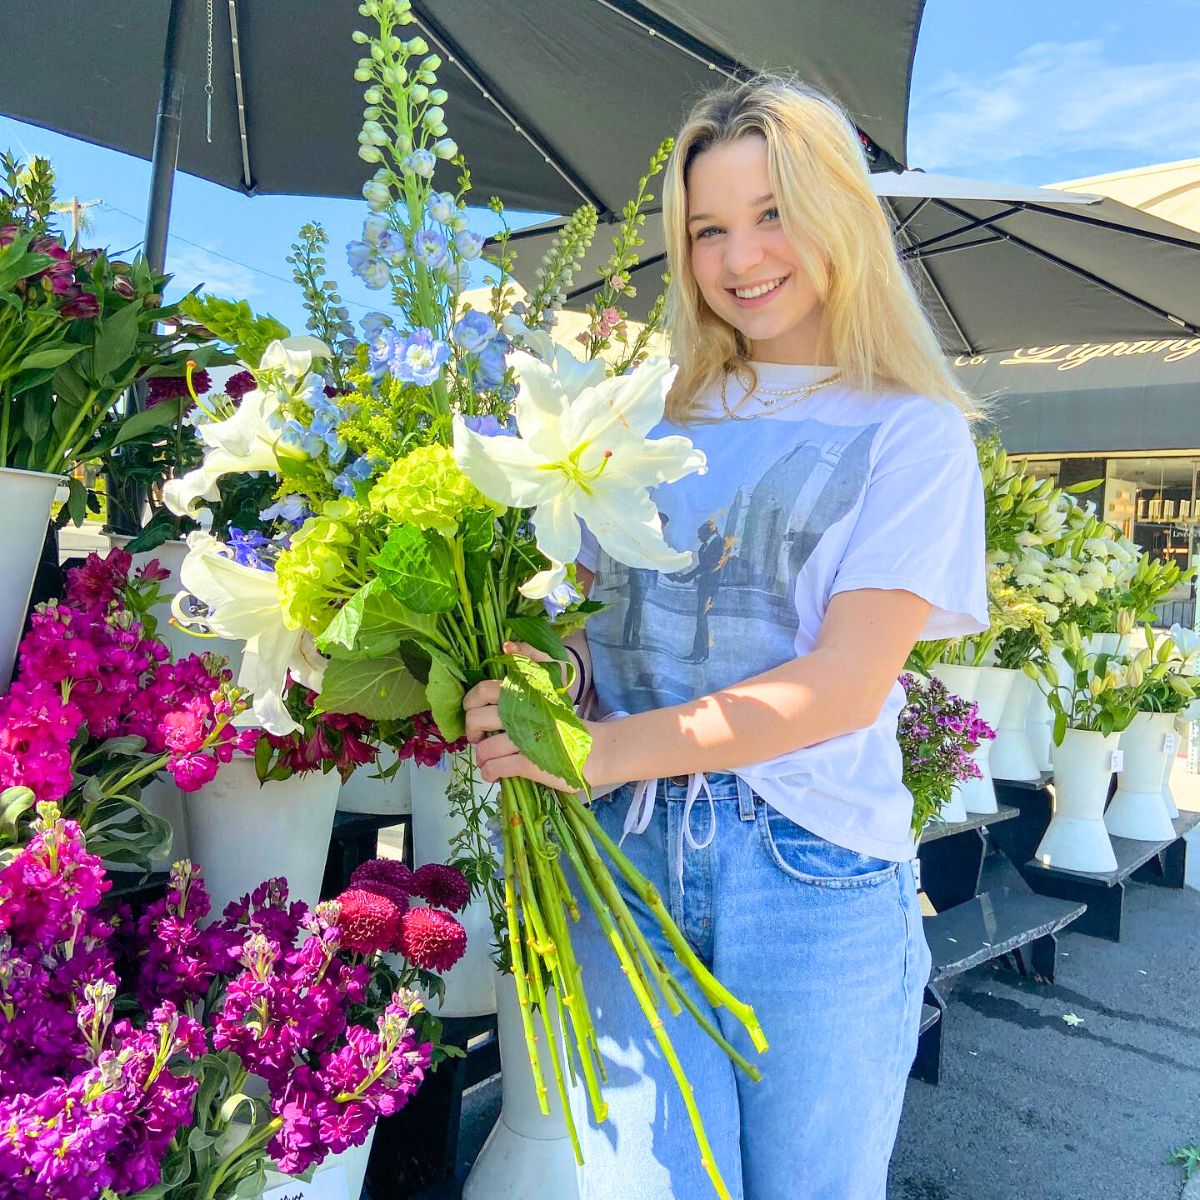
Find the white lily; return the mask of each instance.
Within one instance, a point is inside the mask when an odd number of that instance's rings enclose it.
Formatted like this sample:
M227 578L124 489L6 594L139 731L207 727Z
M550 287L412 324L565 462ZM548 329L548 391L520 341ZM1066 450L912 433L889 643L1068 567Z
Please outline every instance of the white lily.
M245 642L245 650L237 683L253 695L253 711L260 725L270 733L285 735L300 728L287 711L282 695L289 671L296 681L319 691L325 665L306 630L289 628L284 621L275 573L241 565L233 559L225 545L205 531L195 531L187 537L188 551L179 570L182 590L172 603L172 613L182 625L201 623L218 636ZM209 612L200 620L186 612L185 602L189 594L204 603Z
M552 369L557 381L569 397L574 397L587 388L603 382L607 373L605 363L598 358L586 361L578 359L565 347L557 343L543 330L526 328L522 336L523 341L533 355Z
M657 510L648 489L705 468L705 456L683 435L648 440L646 435L661 419L674 371L664 358L651 358L632 373L612 378L600 378L594 370L578 371L564 361L558 370L521 351L509 359L521 383L515 406L519 437L487 437L470 431L460 416L454 418L454 453L457 464L486 497L510 507L532 508L537 547L551 562L550 568L533 576L519 589L530 598L545 598L565 579L567 565L581 550L581 518L607 553L625 565L670 571L682 570L692 563L692 553L673 550L664 540Z
M198 433L207 448L202 465L186 475L166 482L163 498L168 509L177 515L196 516L202 500L219 500L218 480L226 474L259 471L278 472L279 431L271 420L286 401L313 385L316 376L310 377L313 360L330 356L329 348L317 338L302 336L273 342L265 349L255 373L259 386L245 395L230 418L199 424Z
M1174 643L1185 660L1190 659L1200 648L1200 633L1184 627L1177 622L1171 626L1169 633L1170 638Z

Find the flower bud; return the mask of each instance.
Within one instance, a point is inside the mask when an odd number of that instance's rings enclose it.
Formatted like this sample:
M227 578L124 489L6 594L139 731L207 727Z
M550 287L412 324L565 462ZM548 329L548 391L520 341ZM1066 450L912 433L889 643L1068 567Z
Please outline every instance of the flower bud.
M369 82L373 77L373 72L368 69L359 68L355 70L353 77L358 82Z
M432 103L439 105L444 104L448 97L448 93L444 89L438 88L432 90L430 94L430 99Z
M363 132L366 137L367 141L376 146L383 146L388 144L389 140L388 134L378 122L371 120L365 123L363 127Z
M388 51L394 54L398 54L402 51L403 43L399 37L393 35L388 40Z
M433 105L424 112L423 120L429 124L435 124L444 120L444 110L439 106Z
M381 101L383 97L382 89L377 86L371 86L364 93L364 103L371 105L378 105Z
M424 59L421 64L421 69L426 72L435 72L442 66L442 59L436 54L431 54Z
M384 58L384 50L378 43L372 43L370 50L371 58L377 62L382 62Z
M356 30L351 34L352 41L358 44L366 44L369 40L368 36L364 31Z
M370 163L377 163L382 161L382 154L378 147L371 145L363 145L359 147L358 156L364 161Z
M427 128L430 135L436 138L440 138L448 133L448 128L444 122L437 122L436 124L428 125Z
M429 49L428 44L423 37L418 35L407 42L406 49L409 54L416 55L422 55L427 54Z
M414 103L423 103L429 96L429 90L425 85L418 83L410 91L410 100Z
M381 114L381 110L379 106L375 105L369 105L363 109L363 118L367 121L376 121Z
M433 147L433 152L439 159L450 160L457 156L458 152L458 148L453 139L447 138L443 138L436 142Z

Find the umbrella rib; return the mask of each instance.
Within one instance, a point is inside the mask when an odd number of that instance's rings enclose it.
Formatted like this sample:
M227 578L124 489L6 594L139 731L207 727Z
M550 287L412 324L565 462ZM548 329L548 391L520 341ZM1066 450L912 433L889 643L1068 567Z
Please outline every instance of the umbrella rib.
M598 5L643 30L649 37L656 38L683 54L733 82L740 82L759 74L739 61L692 37L668 19L638 3L632 3L628 0L592 0ZM875 156L873 165L882 169L899 169L903 166L891 155L883 149L855 123L856 132L867 141Z
M918 216L929 203L929 198L926 197L919 200L912 210L904 219L897 222L894 227L894 234L898 235L904 232L909 224ZM894 198L890 198L894 212Z
M999 229L993 229L1000 237L1013 243L1027 252L1084 280L1158 317L1186 330L1194 335L1200 333L1200 327L1179 317L1112 282L1031 243L1018 235ZM938 201L942 206L959 216L969 216L944 201ZM1049 215L1060 216L1055 210L1049 210ZM1193 245L1189 245L1192 250L1197 248Z
M1142 238L1195 251L1200 250L1200 244L1194 239L1190 240L1154 231L1142 230L1135 227L1077 213L1064 211L1036 203L1028 203L1024 206L1029 210L1061 219L1090 225L1119 232L1126 235Z
M942 290L935 279L932 273L922 259L918 258L910 261L915 261L929 284L946 314L967 353L973 356L976 352L974 344L967 336Z
M531 123L517 113L498 91L493 83L478 67L443 27L414 3L412 9L414 21L431 41L435 43L450 63L456 66L467 79L480 93L483 99L494 107L511 125L514 131L527 141L582 200L601 211L605 211L607 207L582 179L563 162L544 139L530 128Z
M919 251L922 258L930 258L993 244L1005 240L999 231L992 231L991 236L955 245L942 246L926 251ZM902 258L912 257L912 255L902 254Z
M955 208L939 197L929 197L930 202L966 222L957 228L921 241L917 240L912 243L912 249L917 253L922 253L941 243L981 228L992 228L994 222L1004 219L1022 210L1020 205L1011 205L1000 213L981 218L974 218L969 214Z
M250 194L256 189L250 167L247 125L246 121L244 88L238 29L237 0L228 0L232 60L236 97L244 186L243 190Z

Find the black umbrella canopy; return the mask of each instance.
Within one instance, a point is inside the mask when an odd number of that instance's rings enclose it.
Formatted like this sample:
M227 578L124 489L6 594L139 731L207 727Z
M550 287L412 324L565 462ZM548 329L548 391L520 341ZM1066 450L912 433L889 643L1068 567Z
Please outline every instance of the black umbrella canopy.
M1109 199L1017 185L997 184L915 172L874 174L875 191L893 216L903 259L910 264L917 285L950 353L970 355L1005 350L1014 346L1128 338L1167 338L1200 331L1200 235ZM661 212L647 216L641 266L631 277L639 295L627 306L632 317L642 320L659 291L666 264ZM613 225L602 225L568 297L568 308L584 308L600 286L599 271L610 253ZM561 222L552 221L518 232L512 239L518 279L526 283L551 243Z
M621 209L657 144L676 127L691 98L727 78L767 69L793 71L838 97L869 138L881 167L903 162L911 65L924 0L759 0L742 4L710 0L416 0L414 26L445 59L439 80L450 93L446 122L472 168L477 198L496 194L513 207L566 213L586 199L603 211ZM205 4L184 0L179 67L186 76L179 169L248 192L357 196L369 171L356 154L363 88L351 77L362 49L351 41L352 30L368 27L354 0L216 0L212 10L212 141L206 135L208 21ZM9 0L0 88L0 113L146 158L151 152L170 4L165 0Z

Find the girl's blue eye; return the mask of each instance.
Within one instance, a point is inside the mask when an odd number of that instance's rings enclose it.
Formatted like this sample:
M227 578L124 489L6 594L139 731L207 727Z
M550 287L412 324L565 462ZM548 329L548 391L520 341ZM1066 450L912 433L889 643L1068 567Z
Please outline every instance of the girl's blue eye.
M774 220L779 220L779 210L775 207L764 210L760 220L765 220L769 219Z
M710 226L702 229L694 235L697 240L704 238L711 234L719 232L718 228L714 226Z

